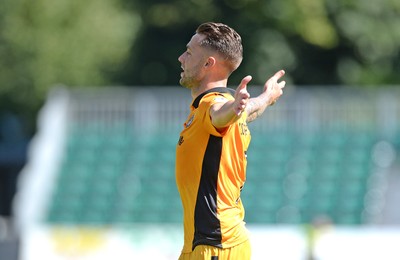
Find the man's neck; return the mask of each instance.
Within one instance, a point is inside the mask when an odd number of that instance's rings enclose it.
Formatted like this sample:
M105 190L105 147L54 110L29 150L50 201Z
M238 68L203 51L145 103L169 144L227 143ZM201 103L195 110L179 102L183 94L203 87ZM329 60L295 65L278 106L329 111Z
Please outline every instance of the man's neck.
M215 81L207 83L208 84L203 84L198 87L194 88L192 88L191 93L193 99L194 99L202 93L210 89L212 89L218 87L227 87L227 79L225 79L223 80Z

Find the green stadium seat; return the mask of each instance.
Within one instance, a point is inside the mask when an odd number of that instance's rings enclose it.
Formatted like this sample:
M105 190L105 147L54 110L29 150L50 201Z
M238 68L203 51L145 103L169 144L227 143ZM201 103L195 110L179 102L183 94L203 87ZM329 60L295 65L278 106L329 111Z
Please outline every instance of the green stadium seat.
M126 123L119 123L106 129L96 123L91 125L73 125L69 134L63 161L48 213L48 221L53 222L104 224L111 223L150 223L181 223L182 211L179 195L176 189L174 170L175 150L178 134L157 132L137 138ZM358 224L362 222L362 213L364 209L364 196L367 191L366 183L372 171L371 153L376 137L372 132L353 132L342 130L304 132L291 130L265 130L252 132L252 142L248 151L247 181L242 192L242 199L246 209L246 222L251 223L299 223L310 222L320 215L327 215L337 224ZM298 181L293 176L299 177Z

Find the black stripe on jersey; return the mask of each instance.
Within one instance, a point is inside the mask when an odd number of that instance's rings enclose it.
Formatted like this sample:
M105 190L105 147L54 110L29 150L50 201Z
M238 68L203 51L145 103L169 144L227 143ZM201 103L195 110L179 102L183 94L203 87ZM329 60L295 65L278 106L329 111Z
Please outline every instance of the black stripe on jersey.
M220 223L217 214L217 189L218 175L220 164L222 149L222 137L218 137L210 135L203 160L201 176L198 191L194 218L195 232L192 246L193 250L197 245L209 245L221 248L222 246L221 242L222 238Z
M218 88L213 88L206 91L202 93L197 97L195 99L192 104L193 107L196 108L198 107L201 100L206 94L214 92L223 93L228 93L234 96L235 92L235 90L225 87L216 87Z

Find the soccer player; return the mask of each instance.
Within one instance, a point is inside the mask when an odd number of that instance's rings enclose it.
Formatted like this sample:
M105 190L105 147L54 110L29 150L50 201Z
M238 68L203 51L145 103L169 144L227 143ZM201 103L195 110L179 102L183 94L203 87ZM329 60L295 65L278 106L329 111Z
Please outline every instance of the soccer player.
M191 90L193 100L190 109L190 113L184 125L176 148L176 180L183 206L184 244L179 260L222 260L226 259L243 260L251 259L251 250L248 233L244 220L244 210L240 197L241 190L246 180L246 154L251 138L247 124L261 115L267 107L273 105L282 94L282 90L285 85L285 81L277 82L285 73L282 69L266 81L262 93L251 99L246 86L251 81L251 76L244 77L236 90L227 88L227 81L231 73L237 69L242 60L243 49L240 35L234 30L225 24L209 22L200 25L186 47L186 51L178 58L182 69L180 81L181 85Z

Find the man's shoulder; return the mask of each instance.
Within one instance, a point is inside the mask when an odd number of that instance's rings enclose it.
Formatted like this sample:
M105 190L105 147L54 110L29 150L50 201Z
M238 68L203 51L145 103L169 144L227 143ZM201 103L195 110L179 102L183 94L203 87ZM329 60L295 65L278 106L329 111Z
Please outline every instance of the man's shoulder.
M202 99L209 94L215 93L222 94L228 94L232 96L234 96L235 92L233 89L225 87L217 87L208 90L202 93L197 97L195 99L192 104L193 107L197 108L199 105Z

